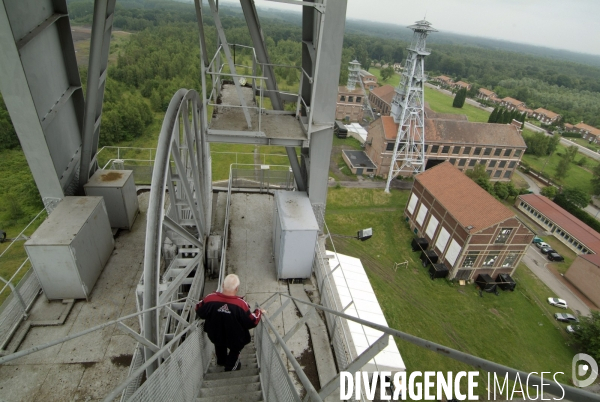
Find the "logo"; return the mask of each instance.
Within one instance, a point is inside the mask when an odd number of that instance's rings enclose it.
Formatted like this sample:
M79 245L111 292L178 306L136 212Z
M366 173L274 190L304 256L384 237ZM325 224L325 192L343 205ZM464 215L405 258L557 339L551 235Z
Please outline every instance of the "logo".
M227 304L222 305L217 311L221 313L231 314L231 311L229 309Z
M595 360L589 354L580 353L575 355L572 361L572 371L573 381L576 386L581 388L586 387L594 383L594 382L598 376L598 366ZM588 379L582 380L579 379L584 376L589 375Z

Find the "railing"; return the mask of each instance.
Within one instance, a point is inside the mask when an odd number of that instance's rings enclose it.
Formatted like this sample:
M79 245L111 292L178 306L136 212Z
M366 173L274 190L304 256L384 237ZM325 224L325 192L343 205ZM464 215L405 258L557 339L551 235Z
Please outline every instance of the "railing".
M0 282L4 284L0 292L0 300L4 300L0 306L0 351L5 349L19 326L22 320L27 318L27 314L33 302L41 289L38 279L32 269L29 259L26 257L9 279L0 277ZM26 231L41 217L45 218L46 210L42 209L28 224L6 247L0 254L0 261L4 263L11 258L11 254L18 253L14 258L22 257L24 250L13 248L15 242L23 239ZM11 292L8 296L4 296L7 291Z

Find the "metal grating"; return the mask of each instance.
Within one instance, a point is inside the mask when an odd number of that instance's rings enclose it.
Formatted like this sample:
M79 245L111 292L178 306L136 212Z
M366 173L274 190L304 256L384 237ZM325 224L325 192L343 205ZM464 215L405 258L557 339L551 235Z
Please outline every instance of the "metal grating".
M203 330L203 322L189 334L186 339L160 367L137 390L127 401L166 401L181 402L194 400L198 395L204 373L210 362L214 347Z
M7 343L8 339L16 328L24 318L24 312L22 307L17 298L11 293L0 308L0 345ZM28 308L29 308L41 290L41 286L32 268L30 268L15 288L20 294Z

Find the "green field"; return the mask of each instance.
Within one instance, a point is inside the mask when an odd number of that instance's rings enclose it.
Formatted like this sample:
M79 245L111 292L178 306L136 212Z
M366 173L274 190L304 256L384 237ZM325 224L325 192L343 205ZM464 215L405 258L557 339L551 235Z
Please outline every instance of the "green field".
M396 73L386 81L383 81L380 73L381 69L379 68L374 67L370 67L368 71L372 74L377 77L379 86L380 85L381 86L388 84L386 85L391 85L395 87L399 84L400 80L400 75Z
M425 102L429 103L431 109L436 112L440 113L461 114L465 114L470 122L482 122L487 123L490 113L484 110L465 103L462 108L456 108L452 107L453 98L443 93L429 87L425 87Z
M335 237L337 252L360 258L364 266L390 327L493 361L526 371L560 371L570 374L571 360L575 352L569 345L570 339L564 329L567 324L558 324L551 315L560 310L546 304L545 299L553 293L533 275L522 263L516 272L517 289L513 292L501 292L499 296L485 294L481 298L473 285L460 286L441 279L432 281L418 259L419 255L410 250L411 233L402 214L409 193L397 191L387 194L380 190L354 189L330 189L328 197L326 221L331 232L348 235L366 227L373 227L373 237L365 242ZM396 341L408 370L458 371L471 369L470 367L403 341ZM408 261L408 267L402 266L394 272L393 264Z

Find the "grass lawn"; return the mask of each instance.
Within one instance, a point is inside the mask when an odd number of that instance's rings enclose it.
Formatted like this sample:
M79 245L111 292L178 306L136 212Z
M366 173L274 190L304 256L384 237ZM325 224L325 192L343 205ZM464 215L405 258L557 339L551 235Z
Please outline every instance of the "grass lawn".
M591 143L588 141L581 138L580 138L563 137L563 138L574 142L591 150L596 151L600 150L600 148L597 144L593 143Z
M549 236L542 236L543 241L547 243L559 254L564 257L564 261L559 263L560 262L549 262L549 264L555 267L560 274L565 274L568 269L576 257L576 253L574 252L555 237L551 235Z
M381 86L386 85L391 85L395 87L398 86L401 77L400 74L396 73L386 81L383 81L381 77L380 68L372 67L370 67L368 71L375 76L376 76L378 80L378 84Z
M459 286L440 279L432 281L418 259L419 255L410 250L411 233L403 218L403 212L409 193L397 191L387 194L380 190L339 188L329 190L326 217L327 224L332 233L351 234L364 227L373 227L373 236L368 242L360 242L353 239L335 238L337 252L360 258L368 275L390 327L493 361L526 371L545 371L571 373L571 360L575 352L569 345L570 339L564 330L566 326L555 321L551 315L559 310L546 304L545 299L553 293L521 263L515 275L517 286L515 292L501 292L499 296L487 294L480 298L474 285ZM419 370L450 371L473 370L469 366L402 341L396 342L409 371ZM408 261L408 266L393 270L393 263ZM568 378L559 376L558 379L568 383ZM485 387L479 387L479 392L485 392ZM482 372L482 379L488 376Z
M484 110L465 103L462 108L456 108L452 107L453 97L450 96L429 87L425 87L425 101L429 103L431 109L436 112L440 113L461 114L465 114L470 122L482 122L487 123L490 113Z
M589 194L592 194L592 187L591 185L592 173L582 167L572 164L565 178L561 180L554 179L556 168L561 158L559 154L563 155L565 152L565 147L562 145L558 145L557 150L549 157L539 157L529 154L524 154L522 160L535 170L539 172L543 170L543 172L550 175L556 183L563 186L579 188ZM592 160L582 155L579 155L574 159L579 160L581 157ZM593 166L592 162L588 162L587 166Z

